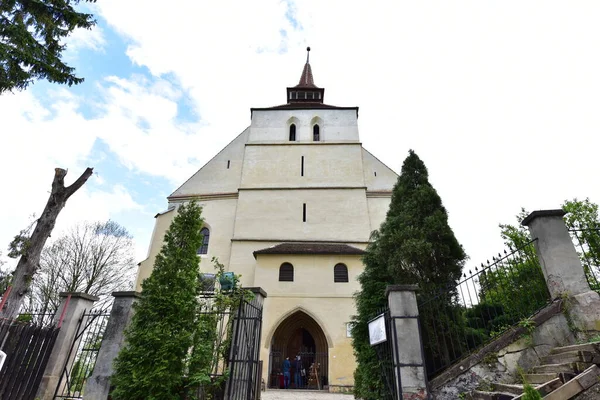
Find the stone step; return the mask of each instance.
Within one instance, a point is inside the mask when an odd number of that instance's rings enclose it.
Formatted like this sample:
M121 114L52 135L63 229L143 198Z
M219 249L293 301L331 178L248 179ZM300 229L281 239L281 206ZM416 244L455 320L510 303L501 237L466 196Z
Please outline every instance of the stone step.
M562 382L559 378L556 378L552 380L541 385L534 385L535 389L539 392L541 396L544 396L554 391L560 387L563 383ZM524 395L525 394L522 394L514 398L515 400L518 399L522 399Z
M548 364L537 366L533 368L533 373L558 373L562 372L571 373L579 373L583 371L592 365L594 365L590 363L577 362L573 363L553 364Z
M515 395L519 395L523 393L523 385L521 384L515 384L495 383L495 382L491 384L495 391L503 393L510 393Z
M474 390L476 391L471 392L470 397L473 400L512 400L515 396L514 394L510 393L492 392L480 391Z
M524 374L523 377L525 381L526 382L534 385L539 384L543 384L547 382L551 381L559 377L559 373L537 373L533 374Z
M557 389L553 391L544 397L545 400L567 400L586 390L590 387L597 383L600 377L600 368L596 365L592 365L583 372Z
M574 351L585 351L598 352L600 349L600 342L593 342L589 343L558 347L551 350L551 354L556 354Z
M558 364L579 362L590 363L600 363L600 355L594 352L577 350L579 351L571 351L548 355L541 358L542 364Z

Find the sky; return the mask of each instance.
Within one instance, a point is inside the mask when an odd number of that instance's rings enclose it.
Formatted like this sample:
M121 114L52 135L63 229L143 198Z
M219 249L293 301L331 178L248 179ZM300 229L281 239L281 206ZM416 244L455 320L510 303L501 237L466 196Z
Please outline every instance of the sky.
M449 214L449 223L470 257L467 266L475 266L504 249L498 223L513 223L522 206L529 210L559 208L565 199L587 198L600 203L598 152L600 121L600 2L594 1L393 1L211 1L177 0L166 2L102 0L81 6L95 15L97 22L95 29L75 31L67 41L66 60L86 82L70 87L39 81L24 91L0 95L0 169L4 188L0 201L0 250L5 255L9 240L44 210L56 166L68 169L67 184L72 182L90 165L96 173L67 203L58 220L53 237L79 221L112 219L126 227L135 238L137 261L145 259L156 213L167 209L166 197L250 124L250 107L268 107L284 103L285 87L297 84L305 59L307 46L311 47L311 64L316 85L326 88L326 103L339 106L359 106L359 132L363 146L398 173L410 148L422 158Z

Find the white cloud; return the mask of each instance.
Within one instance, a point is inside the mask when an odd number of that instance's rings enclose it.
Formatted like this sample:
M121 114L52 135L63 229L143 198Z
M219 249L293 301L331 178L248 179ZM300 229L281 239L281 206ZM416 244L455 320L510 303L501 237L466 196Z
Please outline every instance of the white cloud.
M95 51L104 51L106 43L102 29L96 25L90 29L78 28L71 33L65 41L69 54L74 54L83 49L89 49Z
M596 186L600 91L600 55L595 51L600 43L600 3L590 1L567 5L558 1L504 2L380 2L304 1L293 4L274 0L266 2L199 2L178 0L165 7L149 7L147 2L106 0L96 3L98 14L129 43L127 54L135 64L147 67L157 78L114 76L101 83L103 97L96 100L102 116L86 122L74 109L78 100L59 95L54 108L55 118L28 93L10 99L0 97L0 113L11 112L11 129L27 133L22 136L11 135L9 160L0 160L0 165L11 171L22 165L24 179L19 192L35 197L29 186L50 182L35 175L58 162L73 166L86 157L95 138L104 140L127 167L180 183L249 124L249 108L284 103L285 87L294 85L299 78L307 44L312 46L311 58L316 84L326 88L327 104L360 106L361 138L366 148L398 172L409 148L414 148L427 164L433 182L450 213L450 223L476 264L501 248L496 224L511 221L522 205L530 209L558 207L565 198L588 196L600 203L600 189ZM183 98L199 121L182 123L178 116ZM0 204L3 209L16 202L12 199ZM33 160L42 153L45 165ZM62 142L71 144L66 152Z

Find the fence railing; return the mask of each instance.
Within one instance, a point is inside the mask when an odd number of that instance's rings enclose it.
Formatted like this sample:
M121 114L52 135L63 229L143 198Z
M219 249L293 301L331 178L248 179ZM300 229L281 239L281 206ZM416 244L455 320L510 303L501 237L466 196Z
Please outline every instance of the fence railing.
M54 399L82 399L84 395L83 391L86 381L93 371L110 314L108 309L101 310L88 310L84 311L80 319L75 336L70 348L66 363L64 367L54 395Z
M40 382L58 334L59 328L53 325L45 326L27 321L12 320L1 318L0 323L0 350L6 354L6 359L0 374L0 399L7 399L34 400Z
M427 371L430 378L441 372L458 360L468 355L476 349L497 337L519 322L523 323L551 301L544 277L534 247L534 241L530 241L516 249L510 249L475 268L464 273L459 282L431 292L422 291L418 297L418 302Z
M600 227L593 227L595 228L575 229L571 229L569 230L575 246L582 263L588 283L591 289L600 293Z
M400 379L400 374L398 368L398 360L397 347L393 345L396 337L396 327L393 319L391 318L389 308L382 309L376 318L383 315L385 323L386 336L387 340L373 346L378 358L379 362L384 389L379 395L382 400L393 400L402 398L402 393L398 393L402 386L400 382L396 382Z

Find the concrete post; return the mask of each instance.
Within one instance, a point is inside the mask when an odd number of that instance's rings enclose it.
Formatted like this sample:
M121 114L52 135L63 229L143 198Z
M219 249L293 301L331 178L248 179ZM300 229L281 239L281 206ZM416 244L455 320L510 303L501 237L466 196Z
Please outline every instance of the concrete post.
M534 211L523 220L522 224L528 227L532 238L536 239L535 246L546 282L552 299L568 296L568 310L574 322L584 331L600 331L600 296L596 292L591 290L587 281L584 269L563 219L565 212L559 208L558 210L548 210Z
M134 312L132 306L140 296L139 292L128 291L124 292L115 292L111 295L115 297L94 369L91 375L87 380L84 392L86 400L107 400L111 388L110 379L113 373L113 362L125 342L124 331L131 321Z
M388 339L392 341L397 368L396 373L400 372L400 380L402 392L402 399L428 399L427 380L423 351L419 326L417 301L416 300L417 285L391 285L386 288L386 294L391 318L393 325L392 334L396 336Z
M91 309L98 297L83 293L76 292L72 293L60 293L61 303L54 317L54 322L61 327L44 372L37 394L37 398L44 400L52 400L59 381L69 357L69 353L77 332L79 321L84 311ZM72 359L75 354L70 355Z

